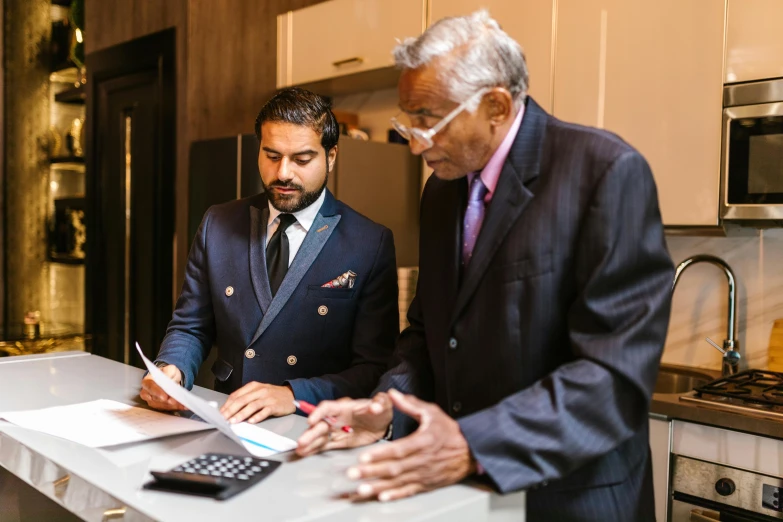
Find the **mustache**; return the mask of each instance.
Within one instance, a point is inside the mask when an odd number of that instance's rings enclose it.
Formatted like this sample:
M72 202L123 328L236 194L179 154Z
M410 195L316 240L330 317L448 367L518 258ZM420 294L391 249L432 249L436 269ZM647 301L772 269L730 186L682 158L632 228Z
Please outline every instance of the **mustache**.
M303 190L303 186L290 182L283 182L278 180L273 182L268 185L269 188L277 187L287 189L293 189L301 191Z

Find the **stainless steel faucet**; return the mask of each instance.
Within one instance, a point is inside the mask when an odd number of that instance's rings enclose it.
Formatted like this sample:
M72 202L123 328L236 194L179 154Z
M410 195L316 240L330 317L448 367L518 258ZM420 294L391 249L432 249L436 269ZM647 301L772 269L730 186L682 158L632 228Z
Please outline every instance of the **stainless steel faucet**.
M698 254L684 260L677 266L672 287L673 293L681 275L688 267L701 262L706 262L717 266L723 270L728 280L728 318L727 335L722 348L707 338L709 343L723 354L722 376L732 375L738 372L741 358L739 343L735 336L737 316L735 277L731 267L723 260L715 256L704 254Z

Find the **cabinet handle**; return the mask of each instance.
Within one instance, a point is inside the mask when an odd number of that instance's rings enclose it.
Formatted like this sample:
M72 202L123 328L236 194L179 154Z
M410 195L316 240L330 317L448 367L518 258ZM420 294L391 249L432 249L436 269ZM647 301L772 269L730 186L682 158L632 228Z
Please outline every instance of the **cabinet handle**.
M63 496L67 488L70 479L70 475L66 473L66 475L54 481L53 484L54 492L55 496L59 498Z
M110 520L119 519L123 518L126 512L126 507L122 507L109 509L104 511L102 519L102 522L105 522Z
M358 57L354 57L333 62L333 67L338 67L352 63L356 63L359 64L363 63L364 59L361 57L356 56Z
M720 514L714 511L703 509L692 509L689 518L691 522L712 522L720 520Z

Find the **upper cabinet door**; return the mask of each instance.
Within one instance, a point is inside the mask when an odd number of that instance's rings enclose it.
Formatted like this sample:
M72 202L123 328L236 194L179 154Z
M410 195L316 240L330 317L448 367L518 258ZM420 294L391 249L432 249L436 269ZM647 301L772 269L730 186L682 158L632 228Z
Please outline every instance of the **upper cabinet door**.
M397 40L421 35L425 22L425 0L333 0L278 16L278 86L296 85L394 65L392 52Z
M725 1L719 0L559 0L555 60L554 113L558 118L613 131L640 151L649 162L656 180L664 225L709 226L718 225Z
M726 83L740 82L770 78L783 77L783 0L729 0L726 59Z
M465 15L482 8L486 8L492 17L498 21L502 28L521 45L526 57L530 80L529 93L547 111L552 112L552 94L553 0L431 0L430 19L432 23L444 17Z

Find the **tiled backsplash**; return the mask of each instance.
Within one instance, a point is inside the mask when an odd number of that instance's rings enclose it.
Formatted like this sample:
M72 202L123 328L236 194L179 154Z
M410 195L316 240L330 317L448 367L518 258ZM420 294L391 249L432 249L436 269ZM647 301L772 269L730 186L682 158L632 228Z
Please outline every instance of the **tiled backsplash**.
M766 368L770 332L774 321L783 317L783 229L773 229L759 232L751 237L701 237L667 236L667 243L675 265L694 254L712 254L725 260L732 268L736 278L738 327L737 335L746 358L747 367ZM704 340L708 336L720 345L726 336L728 308L727 280L722 270L711 264L701 263L688 268L682 275L674 296L668 336L662 361L666 363L721 369L721 355Z

